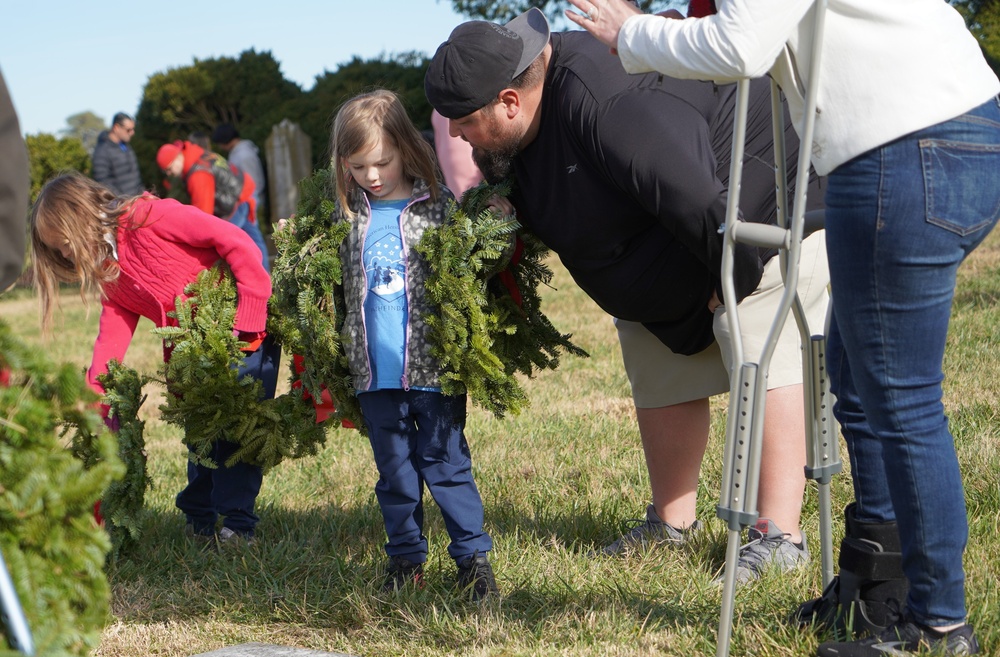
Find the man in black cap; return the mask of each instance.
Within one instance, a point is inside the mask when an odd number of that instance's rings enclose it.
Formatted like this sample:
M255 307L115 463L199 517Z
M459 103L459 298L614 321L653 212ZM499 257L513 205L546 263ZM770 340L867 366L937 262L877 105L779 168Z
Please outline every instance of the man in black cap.
M728 390L729 338L721 296L722 225L725 217L732 138L735 86L669 79L656 74L629 76L601 43L584 32L551 33L542 12L532 9L503 26L481 21L461 24L435 53L425 77L425 91L432 106L450 120L450 133L470 141L478 167L493 183L511 176L517 181L511 199L521 223L557 253L575 280L601 307L615 317L637 413L653 494L644 520L600 553L616 554L658 543L682 543L698 528L695 499L700 466L708 438L710 396ZM773 565L784 571L809 560L804 537L799 528L805 464L800 345L793 319L788 320L772 359L769 373L759 497L760 522L749 530L751 541L741 552L738 582L753 580ZM752 82L740 208L745 220L774 223L776 216L769 84ZM754 247L739 246L734 280L740 303L741 338L747 355L756 356L763 345L782 290L779 260ZM824 325L828 277L821 233L804 240L799 288L813 327ZM788 128L789 174L794 178L797 138Z

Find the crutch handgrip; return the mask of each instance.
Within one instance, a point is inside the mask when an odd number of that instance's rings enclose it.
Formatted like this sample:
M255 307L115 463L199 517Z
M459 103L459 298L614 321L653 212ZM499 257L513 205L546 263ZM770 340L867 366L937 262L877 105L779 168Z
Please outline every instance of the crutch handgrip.
M761 247L780 248L788 249L790 242L790 234L788 230L774 225L744 222L740 222L731 227L731 235L737 242Z

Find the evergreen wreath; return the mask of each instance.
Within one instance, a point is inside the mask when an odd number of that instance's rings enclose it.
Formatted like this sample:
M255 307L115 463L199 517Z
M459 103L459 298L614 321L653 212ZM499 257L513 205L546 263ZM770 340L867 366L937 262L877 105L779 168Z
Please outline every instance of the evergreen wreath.
M141 532L141 519L146 491L153 488L153 483L148 474L144 435L145 422L138 418L138 411L146 399L141 388L150 380L114 359L108 363L108 371L97 378L105 390L104 402L110 406L108 417L117 424L118 456L125 465L125 476L111 483L102 497L100 511L112 543L111 557L115 558L139 539ZM73 445L86 464L94 459L94 453L90 446Z
M553 273L542 262L548 250L534 237L522 231L514 218L501 216L487 207L490 196L509 194L509 185L492 186L484 183L465 194L461 205L451 204L448 223L428 231L415 248L428 260L431 272L424 289L439 310L437 315L422 318L431 328L434 353L446 370L440 382L445 394L468 394L473 402L499 417L518 412L529 402L516 374L532 375L536 369L557 367L561 350L582 356L588 355L570 342L569 335L560 334L542 313L538 286L550 282ZM273 294L272 304L283 344L305 358L304 387L317 399L325 386L335 401L338 415L365 432L348 364L340 344L344 307L339 249L351 228L348 221L333 223L336 210L331 172L324 168L301 184L301 200L288 228L275 234L278 256L272 268ZM504 268L519 290L520 304L515 301L508 288L493 279ZM508 261L516 235L522 244L517 262Z
M452 205L449 222L427 231L416 248L430 263L431 273L425 285L426 292L439 311L439 315L423 317L431 329L434 355L443 363L445 373L441 378L442 391L447 394L466 394L477 404L500 418L507 413L517 414L530 402L516 374L531 376L537 370L558 368L560 351L586 357L587 353L570 342L570 335L559 333L542 312L538 287L550 283L553 273L542 261L548 251L537 238L523 230L514 218L504 216L487 206L493 196L509 196L510 184L490 185L484 182L466 192L460 205ZM508 275L509 287L500 279L504 273Z
M185 443L191 450L191 461L210 467L217 467L210 455L214 443L222 439L240 445L225 465L243 462L258 466L266 472L286 458L298 458L316 453L325 440L325 427L315 422L315 408L296 390L271 399L260 399L263 384L249 376L240 377L237 370L246 354L240 350L247 343L240 342L232 329L235 320L237 295L233 276L225 269L214 268L203 271L186 289L187 298L178 297L172 316L179 325L153 329L172 350L169 361L162 365L160 382L167 388L166 402L160 408L164 420L183 429Z
M94 522L93 506L112 481L124 471L113 435L105 429L96 408L98 397L85 383L82 372L72 365L54 365L16 339L6 324L0 324L0 483L0 548L28 623L37 654L86 655L98 645L109 611L110 590L103 567L110 545L107 534ZM86 464L65 447L67 438L74 445L89 444L92 456ZM0 632L0 654L21 654L14 651Z
M328 169L322 169L300 182L300 198L295 215L284 230L276 231L273 237L278 254L272 265L272 295L271 304L273 329L286 350L303 357L306 371L294 376L314 399L320 399L323 389L327 388L336 406L335 417L350 422L364 433L364 427L346 356L341 347L340 338L345 311L342 287L343 275L339 249L352 228L348 222L333 223L336 208L331 173Z
M108 364L108 372L98 379L105 390L104 402L110 406L108 417L117 425L118 455L125 464L125 476L111 484L102 496L100 510L112 543L111 557L117 557L140 538L145 492L154 485L148 474L144 437L144 423L137 415L146 398L141 388L153 380L165 385L169 394L160 409L163 419L185 430L183 442L192 448L191 460L209 467L218 467L209 455L214 441L223 438L241 445L227 464L242 461L259 465L266 471L284 460L314 454L325 440L325 427L316 424L314 406L295 391L270 400L258 400L261 383L248 377L238 378L236 369L245 355L231 329L235 316L236 290L230 273L214 268L203 272L186 290L188 298L179 297L172 315L180 325L153 330L172 347L170 362L162 365L158 376L143 375L115 360ZM74 452L88 467L102 459L90 433L74 438Z

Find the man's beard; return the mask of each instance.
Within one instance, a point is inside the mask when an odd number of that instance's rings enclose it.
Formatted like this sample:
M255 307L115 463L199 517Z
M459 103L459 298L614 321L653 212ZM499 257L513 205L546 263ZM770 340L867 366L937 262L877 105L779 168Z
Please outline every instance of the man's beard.
M520 149L520 136L513 134L507 134L498 139L494 147L489 150L479 147L473 147L473 159L489 184L498 184L510 178L513 166L513 161ZM495 133L500 132L501 128L499 121L494 121L491 126Z
M476 147L473 151L473 159L487 181L491 184L498 184L509 178L513 167L513 159L517 153L516 149L488 150Z

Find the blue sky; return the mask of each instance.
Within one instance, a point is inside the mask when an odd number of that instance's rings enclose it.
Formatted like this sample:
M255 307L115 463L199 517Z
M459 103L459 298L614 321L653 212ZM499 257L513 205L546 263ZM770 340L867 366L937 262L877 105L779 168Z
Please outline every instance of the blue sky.
M468 19L454 12L450 0L199 0L176 0L152 3L143 1L15 0L5 3L0 50L0 65L25 134L59 133L70 115L89 110L109 121L116 111L136 112L148 76L192 63L194 59L234 56L247 49L269 50L280 64L283 75L308 90L325 70L333 71L356 55L365 58L414 50L431 54L457 24Z

